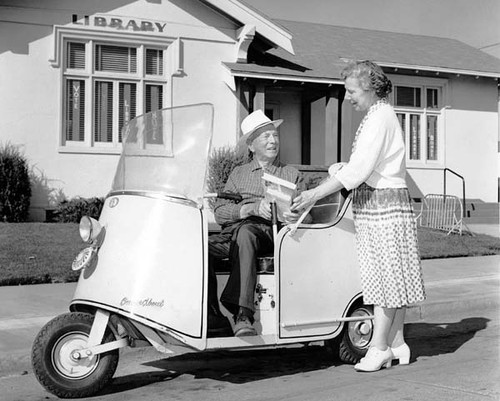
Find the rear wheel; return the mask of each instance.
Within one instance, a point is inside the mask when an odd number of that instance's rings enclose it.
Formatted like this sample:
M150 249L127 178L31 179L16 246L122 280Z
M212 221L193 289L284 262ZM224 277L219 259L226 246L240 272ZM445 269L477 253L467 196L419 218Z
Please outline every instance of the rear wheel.
M365 320L346 322L341 334L336 338L330 341L330 345L341 361L353 364L358 363L361 358L365 356L367 351L371 344L373 333L373 319L367 319ZM347 317L368 317L373 316L373 307L360 304L353 307Z
M32 350L32 363L35 375L40 383L49 391L59 397L66 398L79 398L91 396L101 390L111 379L117 368L119 353L117 349L88 358L81 358L74 352L87 347L87 343L94 318L91 314L76 312L61 315L53 319L42 328L35 340ZM114 341L114 335L107 329L102 343Z

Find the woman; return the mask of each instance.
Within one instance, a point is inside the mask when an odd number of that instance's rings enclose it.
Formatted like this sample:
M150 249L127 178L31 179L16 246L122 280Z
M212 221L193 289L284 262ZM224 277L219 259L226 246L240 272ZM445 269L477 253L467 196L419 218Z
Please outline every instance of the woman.
M425 294L417 242L416 226L405 180L405 148L402 131L396 114L386 99L392 89L392 84L379 66L369 61L351 62L341 74L345 82L346 97L357 111L367 111L354 137L352 154L348 163L332 165L329 179L314 189L303 192L293 200L292 210L301 210L313 204L318 200L344 187L353 191L353 210L357 251L359 259L364 302L368 304L374 304L374 330L372 344L366 355L354 368L359 371L375 371L384 366L390 367L393 359L398 359L400 364L409 364L410 350L405 342L403 332L406 306L424 300Z

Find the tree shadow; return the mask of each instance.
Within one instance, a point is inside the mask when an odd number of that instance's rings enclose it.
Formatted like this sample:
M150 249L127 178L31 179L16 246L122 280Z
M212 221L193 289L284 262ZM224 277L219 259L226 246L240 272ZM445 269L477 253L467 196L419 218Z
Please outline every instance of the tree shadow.
M156 383L173 380L184 375L189 375L197 379L209 379L219 382L235 384L241 384L278 377L288 376L322 370L342 364L327 347L316 345L299 347L264 350L228 351L223 350L219 351L200 353L188 353L143 363L142 365L156 369L151 371L117 377L100 395L124 392ZM405 325L406 340L412 351L412 357L410 362L415 362L420 357L434 356L454 352L476 335L477 332L485 329L490 320L482 317L474 317L451 323L413 323Z
M486 329L489 319L482 317L473 317L460 320L462 321L451 323L413 323L405 325L405 333L406 341L412 350L410 362L414 362L420 357L427 357L453 353L475 336L476 332Z
M143 366L148 366L159 370L121 376L113 380L112 384L101 392L100 395L118 393L160 382L169 381L184 375L189 375L197 379L210 379L215 381L236 384L240 384L278 377L299 374L326 369L341 364L326 347L314 345L297 348L285 348L265 350L237 351L218 351L202 353L189 353L144 363Z

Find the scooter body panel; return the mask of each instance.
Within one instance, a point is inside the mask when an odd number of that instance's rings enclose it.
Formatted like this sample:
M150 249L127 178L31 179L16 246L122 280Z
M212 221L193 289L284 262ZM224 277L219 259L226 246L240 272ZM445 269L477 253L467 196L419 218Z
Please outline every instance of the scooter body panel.
M293 339L302 341L308 338L333 337L340 333L341 325L337 320L345 316L352 302L361 295L360 279L355 247L353 219L349 200L344 206L341 216L336 223L326 227L318 225L302 226L292 235L286 230L281 232L277 242L279 246L275 260L275 267L279 275L278 295L279 313L279 339Z
M89 303L116 311L167 332L172 331L187 344L198 349L204 349L206 342L203 327L204 319L203 306L206 301L206 285L204 281L206 260L205 242L206 226L201 210L187 203L149 194L118 194L107 198L99 221L106 231L102 244L93 263L82 271L72 303Z

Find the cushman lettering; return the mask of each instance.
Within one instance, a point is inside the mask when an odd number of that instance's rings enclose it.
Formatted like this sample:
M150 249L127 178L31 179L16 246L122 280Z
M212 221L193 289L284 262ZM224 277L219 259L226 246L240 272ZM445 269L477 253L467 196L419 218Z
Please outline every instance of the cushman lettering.
M156 301L151 298L146 298L138 300L131 300L125 297L120 301L120 306L132 306L151 307L155 307L162 308L164 305L164 300L158 300Z
M79 20L79 16L77 14L73 14L72 19L72 23L76 25L103 27L120 30L151 32L163 32L166 25L166 23L153 22L149 21L139 21L132 19L128 19L112 17L98 16L84 16L83 20Z

